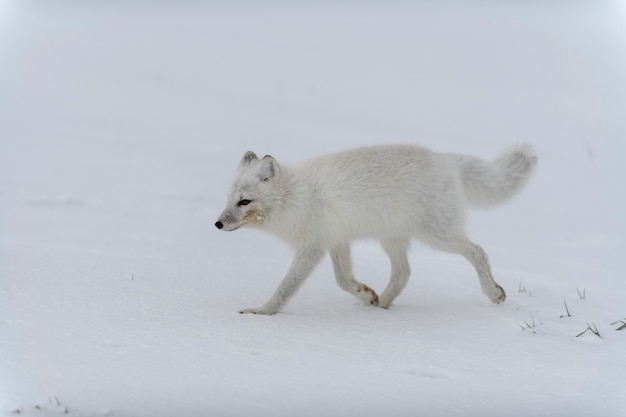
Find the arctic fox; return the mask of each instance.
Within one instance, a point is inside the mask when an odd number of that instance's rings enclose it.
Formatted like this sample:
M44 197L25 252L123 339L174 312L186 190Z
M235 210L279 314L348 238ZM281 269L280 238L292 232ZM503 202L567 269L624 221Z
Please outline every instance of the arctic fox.
M240 163L225 209L214 225L219 229L231 232L243 226L264 229L282 238L294 247L295 255L288 272L271 298L260 307L243 309L241 313L276 314L298 289L328 250L338 285L366 304L387 308L406 286L410 273L407 253L411 238L416 238L434 248L463 255L476 269L483 293L494 303L504 302L506 293L492 276L490 265L485 251L467 238L464 228L464 213L466 205L489 206L507 201L524 186L536 166L537 159L530 145L516 146L489 163L475 157L449 153L437 153L421 147L408 145L391 145L359 148L315 158L296 168L280 165L272 156L258 157L252 152L246 152ZM391 273L388 285L379 297L375 291L355 279L351 265L350 240L376 237L391 260Z

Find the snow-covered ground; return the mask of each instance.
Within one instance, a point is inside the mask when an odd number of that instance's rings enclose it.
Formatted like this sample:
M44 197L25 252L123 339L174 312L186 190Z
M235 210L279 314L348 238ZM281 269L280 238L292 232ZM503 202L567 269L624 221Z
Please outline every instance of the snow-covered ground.
M626 416L626 330L616 330L626 318L625 188L626 120L626 6L617 2L468 2L378 3L220 4L145 2L15 2L0 3L0 415L155 416ZM262 304L274 290L290 263L290 249L273 237L251 229L224 234L213 227L238 162L246 149L275 156L282 163L296 163L309 157L351 147L384 143L410 143L491 158L513 143L530 142L541 158L538 173L520 196L506 206L469 213L468 234L489 252L496 278L509 294L505 304L494 306L481 294L475 273L464 259L415 244L410 256L414 276L390 310L365 307L335 285L329 260L324 261L282 313L269 317L237 314L238 309ZM388 277L388 261L375 241L355 244L354 260L357 277L380 292Z

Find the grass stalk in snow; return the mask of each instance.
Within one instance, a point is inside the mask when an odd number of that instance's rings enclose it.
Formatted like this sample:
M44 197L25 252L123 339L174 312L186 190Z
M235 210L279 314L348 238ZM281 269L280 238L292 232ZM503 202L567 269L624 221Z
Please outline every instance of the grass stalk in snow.
M579 337L586 333L587 331L591 331L593 333L597 336L601 338L601 336L597 327L594 322L593 324L593 328L588 324L590 323L586 323L587 327L583 332L579 333L576 337Z
M566 310L566 315L561 315L560 318L567 317L571 317L571 315L568 308L567 304L565 300L563 300L564 305Z
M611 324L611 325L615 325L619 323L622 325L615 329L616 331L625 329L626 327L626 319L622 320L619 320L612 323Z
M529 298L531 296L531 292L529 290L528 292L526 288L522 283L522 281L521 278L518 287L518 292L521 293L528 293Z
M532 315L531 316L531 321L530 325L527 321L522 321L523 325L518 322L517 323L522 329L523 330L530 329L534 335L536 333L535 328L536 328L536 324ZM525 325L526 327L523 326Z

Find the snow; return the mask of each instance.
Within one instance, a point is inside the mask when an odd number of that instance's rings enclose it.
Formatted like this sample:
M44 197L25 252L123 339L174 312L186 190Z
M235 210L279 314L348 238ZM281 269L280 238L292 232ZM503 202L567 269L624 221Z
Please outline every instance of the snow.
M624 157L626 130L626 7L618 2L528 2L302 3L134 3L4 1L0 11L0 415L151 416L376 416L626 416L626 331L615 331L626 317ZM380 143L409 143L490 158L513 143L531 142L540 157L540 169L524 192L506 206L469 213L468 232L490 255L495 277L509 294L505 304L494 306L481 294L475 273L464 259L414 244L410 257L413 273L408 286L389 311L363 306L335 285L329 260L324 261L282 313L269 317L237 314L238 309L262 304L278 285L290 262L291 250L273 237L251 229L224 234L213 227L241 155L248 149L290 163L337 150ZM388 276L388 261L376 242L364 241L353 245L356 277L381 292ZM584 332L589 324L601 333Z

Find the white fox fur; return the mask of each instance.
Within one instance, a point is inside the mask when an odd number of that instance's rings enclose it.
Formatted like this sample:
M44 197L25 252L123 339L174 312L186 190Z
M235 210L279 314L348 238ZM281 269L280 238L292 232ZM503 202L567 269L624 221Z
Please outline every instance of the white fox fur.
M290 269L272 297L260 307L245 309L241 313L276 314L302 284L325 254L329 250L338 285L367 304L387 308L405 287L410 273L407 252L411 238L415 238L435 248L463 255L477 270L482 290L493 303L505 301L505 292L493 279L487 256L481 247L467 239L464 227L466 205L488 206L504 202L513 196L525 185L536 165L536 158L530 146L520 145L504 153L490 163L475 157L448 153L437 153L421 147L406 145L394 145L359 148L319 157L297 167L281 166L271 155L260 158L248 151L242 158L225 209L215 224L220 230L231 231L243 226L260 228L281 237L294 247L295 253ZM355 279L351 268L350 241L358 238L377 238L391 260L391 274L389 284L379 297L373 290Z

